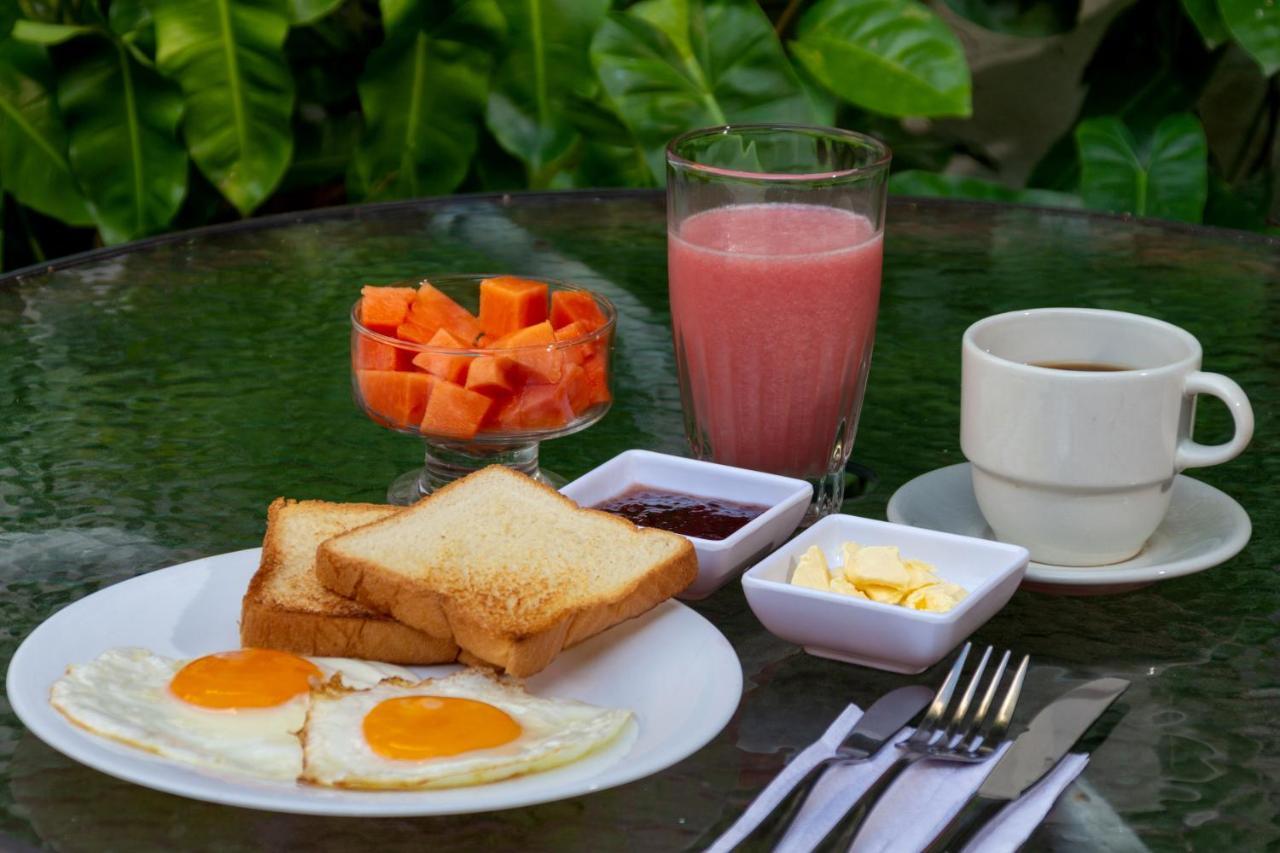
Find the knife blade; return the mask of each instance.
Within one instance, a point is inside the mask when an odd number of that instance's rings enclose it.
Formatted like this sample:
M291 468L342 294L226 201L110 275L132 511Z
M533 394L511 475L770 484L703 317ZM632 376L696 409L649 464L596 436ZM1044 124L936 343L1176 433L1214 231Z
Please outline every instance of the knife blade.
M782 837L826 769L835 762L865 760L876 754L892 737L912 720L932 700L934 691L924 686L916 685L896 689L881 697L866 710L832 756L819 762L790 790L741 842L733 846L736 851L757 850L771 850Z
M1077 687L1056 699L1038 713L1000 759L979 789L927 848L928 853L949 849L961 849L1000 807L1019 797L1053 768L1097 719L1130 684L1127 680L1116 678L1101 678Z

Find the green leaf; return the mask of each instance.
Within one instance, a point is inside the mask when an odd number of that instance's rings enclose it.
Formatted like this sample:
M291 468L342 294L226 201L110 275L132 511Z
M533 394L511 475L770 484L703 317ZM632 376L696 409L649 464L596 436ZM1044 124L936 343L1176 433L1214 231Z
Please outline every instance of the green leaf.
M183 133L192 157L202 172L243 215L249 214L271 194L283 175L292 154L291 116L294 102L294 86L282 48L289 24L285 0L167 0L152 6L156 21L157 63L162 73L180 84L184 98Z
M12 38L30 44L49 46L60 44L74 37L92 33L94 29L88 26L60 24L21 19L16 21L12 29Z
M961 44L941 19L915 0L820 0L801 17L791 49L794 56L818 81L845 100L870 110L893 116L969 116L971 112L971 80Z
M488 94L493 45L502 39L503 19L494 0L384 0L383 13L388 40L371 55L358 87L365 120L365 130L347 181L352 196L373 199L400 198L450 192L464 179L476 148L479 125Z
M155 68L155 32L154 21L147 0L112 0L108 10L108 27L110 31L120 37L121 41L127 46L137 61L151 68Z
M892 194L903 195L971 199L1068 208L1080 208L1082 199L1072 194L1036 189L1015 189L975 177L937 174L914 170L894 173L890 178L889 189Z
M1218 0L1218 8L1226 28L1244 50L1262 66L1265 75L1271 77L1280 67L1280 7L1272 0Z
M366 8L358 4L347 4L328 16L308 26L296 26L291 29L285 44L285 50L295 83L296 95L295 114L314 110L314 105L322 105L342 113L358 112L357 80L364 68L369 53L384 40L376 7Z
M486 112L486 126L502 146L526 164L532 187L546 185L552 163L563 156L579 137L569 115L568 100L575 95L589 98L596 85L588 51L593 34L604 20L610 0L498 0L511 34L505 50L493 73L493 81Z
M9 40L0 43L0 174L4 175L5 189L22 204L72 225L93 225L93 219L67 159L67 139L63 119L55 100L51 66L45 48Z
M1204 214L1204 223L1220 227L1259 231L1263 231L1266 226L1271 193L1267 174L1258 172L1234 188L1219 176L1211 173L1207 201Z
M1189 26L1180 6L1167 0L1139 0L1115 16L1081 77L1087 92L1077 120L1103 116L1118 116L1138 138L1146 138L1167 115L1195 110L1218 63L1218 55L1210 53L1199 33ZM1076 146L1072 129L1058 139L1034 169L1028 183L1055 189L1076 190L1079 178Z
M285 191L314 187L336 180L342 180L353 155L362 127L358 113L332 115L323 115L314 120L300 115L295 122L295 153L281 188Z
M802 65L794 67L802 88L809 100L814 114L814 123L823 126L835 126L837 110L841 102L832 92L813 78Z
M289 0L289 13L291 23L296 26L309 25L327 16L340 7L345 0Z
M1207 142L1199 120L1190 114L1175 114L1168 117L1157 126L1148 143L1140 147L1124 123L1115 117L1103 117L1086 120L1077 127L1075 135L1081 170L1080 190L1085 206L1094 209L1195 222L1201 221L1208 191Z
M1207 46L1213 48L1228 40L1230 36L1219 12L1216 0L1181 0L1182 6L1187 15L1191 20Z
M946 4L952 11L979 26L992 31L1013 35L1028 37L1048 36L1068 32L1076 25L1080 10L1080 0L945 0Z
M19 9L15 0L0 0L0 39L6 38L10 34L19 18ZM0 218L3 217L2 195L0 195ZM0 237L2 237L3 223L0 223ZM0 253L0 260L2 260L2 253Z
M106 244L119 243L164 230L180 207L187 190L188 154L176 138L182 111L182 98L176 86L133 59L124 46L104 39L94 39L74 64L58 75L58 100L69 129L69 151L72 168L88 196L93 215Z
M567 99L569 118L578 132L593 141L616 147L635 147L635 140L629 129L603 99L595 100L573 95Z
M572 185L580 187L647 187L656 185L642 149L635 145L625 146L613 145L589 139L583 145L572 174Z
M755 2L741 0L645 0L623 13L612 13L598 31L591 45L591 59L618 114L644 149L653 175L660 184L665 178L664 146L676 135L694 128L732 123L773 122L813 123L815 110L787 60L767 18Z

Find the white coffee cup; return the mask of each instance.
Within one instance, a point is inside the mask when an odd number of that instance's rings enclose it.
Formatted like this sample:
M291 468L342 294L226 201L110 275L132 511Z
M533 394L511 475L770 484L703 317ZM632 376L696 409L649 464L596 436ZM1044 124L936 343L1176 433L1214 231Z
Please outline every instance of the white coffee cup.
M1240 455L1252 437L1254 421L1250 403L1239 385L1225 376L1200 371L1202 347L1191 334L1169 323L1136 314L1094 309L1047 308L1005 313L984 319L967 328L962 341L961 449L971 463L974 493L990 527L1000 540L1028 547L1034 560L1056 565L1091 566L1121 562L1137 554L1168 511L1174 478L1182 469L1220 464ZM1222 445L1207 446L1191 440L1196 395L1214 395L1227 405L1234 419L1234 437ZM1083 370L1040 365L1110 365L1124 370Z

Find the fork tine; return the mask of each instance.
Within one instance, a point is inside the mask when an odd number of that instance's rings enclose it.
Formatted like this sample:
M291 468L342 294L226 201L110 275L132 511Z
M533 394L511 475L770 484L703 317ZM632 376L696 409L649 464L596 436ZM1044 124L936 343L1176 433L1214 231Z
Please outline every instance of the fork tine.
M979 705L956 741L956 748L970 754L974 754L983 741L979 734L991 711L991 705L999 688L1011 656L1011 650L1006 650L1001 657Z
M949 704L972 646L972 642L966 642L946 678L936 693L924 716L909 739L905 743L918 744L930 741L936 731L936 724Z
M1030 655L1024 655L995 717L984 726L981 732L983 742L997 742L1003 739L1011 721L1029 665Z
M987 716L991 709L991 704L996 698L996 690L1000 689L1000 681L1005 678L1005 670L1009 668L1009 659L1013 652L1006 648L1000 659L1000 665L996 666L996 674L991 676L991 684L987 684L987 694L982 696L982 701L978 705L978 710L973 713L973 725L974 729L987 720Z
M950 745L965 719L970 705L980 683L984 672L993 651L994 646L988 646L984 652L969 680L965 690L955 708L949 716L949 720L942 737L937 744L941 748L945 748Z

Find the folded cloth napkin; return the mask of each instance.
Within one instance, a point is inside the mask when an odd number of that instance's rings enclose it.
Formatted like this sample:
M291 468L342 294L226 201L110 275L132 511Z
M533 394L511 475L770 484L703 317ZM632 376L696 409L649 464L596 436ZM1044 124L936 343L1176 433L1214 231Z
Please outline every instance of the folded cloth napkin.
M932 841L983 782L1008 745L990 759L974 765L921 760L908 767L888 789L864 824L853 849L858 853L882 853L921 850ZM806 853L814 848L860 796L901 754L891 744L907 737L911 730L905 729L871 759L865 762L833 766L823 775L777 848L778 853ZM1023 796L1003 808L965 849L966 853L992 853L1015 850L1041 822L1059 796L1087 765L1087 755L1070 754ZM709 848L709 853L729 853L820 759L830 757L861 716L862 710L851 704L831 725L820 739L798 754L761 793L742 816Z

